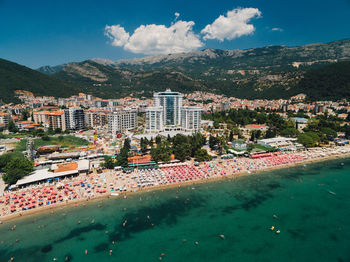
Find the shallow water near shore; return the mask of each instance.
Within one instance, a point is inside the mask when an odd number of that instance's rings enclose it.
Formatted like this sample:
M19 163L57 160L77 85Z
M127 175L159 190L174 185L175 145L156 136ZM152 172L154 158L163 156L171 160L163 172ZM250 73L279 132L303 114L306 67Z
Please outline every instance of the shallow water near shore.
M49 212L4 223L0 227L0 261L7 261L14 256L16 261L51 261L55 258L60 261L96 261L200 261L350 261L350 189L350 159L341 159L285 169L194 185L129 195L127 199L115 198L89 203L85 206L55 210L53 214ZM13 231L9 230L15 223L17 228ZM275 230L280 230L280 234L276 234ZM275 227L274 231L270 230L271 226Z

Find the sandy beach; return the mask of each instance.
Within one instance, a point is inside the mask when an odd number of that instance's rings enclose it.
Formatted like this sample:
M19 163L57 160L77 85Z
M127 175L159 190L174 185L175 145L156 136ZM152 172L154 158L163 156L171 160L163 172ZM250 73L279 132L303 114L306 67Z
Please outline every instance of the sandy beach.
M101 201L108 198L125 198L130 197L134 193L178 187L223 179L232 178L255 173L297 166L315 162L323 161L340 158L350 157L350 146L345 147L327 148L317 148L306 151L291 153L284 153L270 157L258 159L242 158L237 158L228 160L218 159L208 162L202 163L197 167L191 162L169 165L165 165L155 170L140 170L126 174L120 171L115 171L107 170L101 174L94 173L87 175L81 175L75 178L62 180L62 181L27 187L16 191L4 192L0 198L0 221L7 222L23 217L38 215L43 212L49 212L54 213L56 209L71 208L83 205L92 201ZM115 196L110 195L114 192Z

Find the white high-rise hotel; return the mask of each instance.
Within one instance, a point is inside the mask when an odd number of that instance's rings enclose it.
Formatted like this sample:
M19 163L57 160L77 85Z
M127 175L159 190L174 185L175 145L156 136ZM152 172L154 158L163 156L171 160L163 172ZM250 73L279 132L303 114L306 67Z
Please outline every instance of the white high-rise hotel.
M200 129L201 115L201 108L195 107L183 107L183 94L176 92L172 92L169 88L164 92L154 93L154 106L146 108L146 132L155 132L175 130L196 131Z

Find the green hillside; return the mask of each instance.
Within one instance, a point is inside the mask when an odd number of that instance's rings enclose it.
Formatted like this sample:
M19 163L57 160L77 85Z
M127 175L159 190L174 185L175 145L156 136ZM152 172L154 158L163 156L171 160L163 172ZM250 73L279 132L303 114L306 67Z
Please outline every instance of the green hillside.
M296 89L306 94L308 99L313 101L318 100L338 100L343 98L350 99L350 61L345 61L337 63L314 69L310 69L305 73L303 78L299 83Z
M21 65L2 59L0 59L0 100L5 103L12 102L18 102L14 95L14 90L24 90L32 92L36 95L45 96L68 97L72 95L77 93L79 89L73 86L53 77L48 76L36 71Z

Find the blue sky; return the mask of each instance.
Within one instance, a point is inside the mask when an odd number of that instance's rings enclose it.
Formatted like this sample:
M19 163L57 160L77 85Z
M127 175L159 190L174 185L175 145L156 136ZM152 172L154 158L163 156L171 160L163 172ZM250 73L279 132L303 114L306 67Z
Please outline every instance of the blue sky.
M166 1L162 0L142 1L136 0L132 1L46 0L0 0L0 57L34 68L44 65L53 65L99 57L114 60L125 59L153 54L195 50L207 48L232 49L244 49L272 45L285 45L292 46L318 42L328 42L350 37L350 0L331 0L305 0L283 1L279 0L203 1L188 0ZM179 14L176 20L175 12Z

